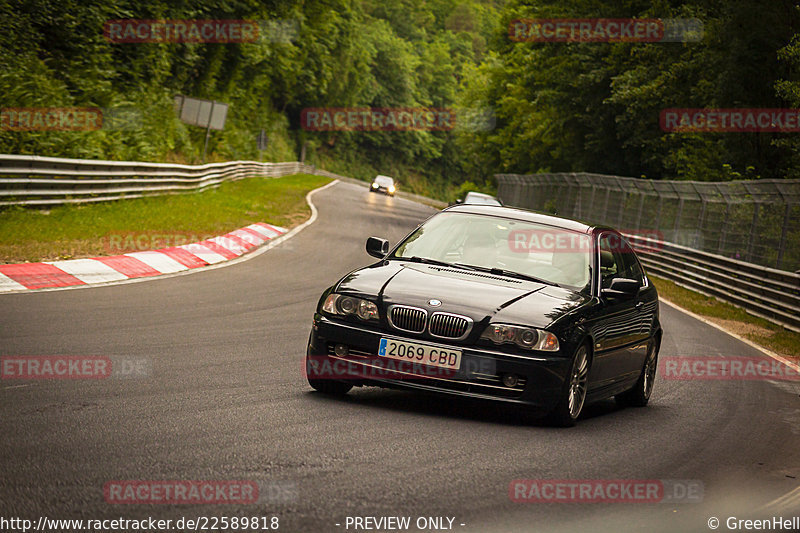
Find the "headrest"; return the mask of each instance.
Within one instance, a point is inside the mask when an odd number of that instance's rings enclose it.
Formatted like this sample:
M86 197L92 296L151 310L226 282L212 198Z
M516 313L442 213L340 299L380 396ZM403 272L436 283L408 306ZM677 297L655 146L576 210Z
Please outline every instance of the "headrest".
M614 258L612 252L603 250L600 253L600 258L601 268L612 268L615 264Z

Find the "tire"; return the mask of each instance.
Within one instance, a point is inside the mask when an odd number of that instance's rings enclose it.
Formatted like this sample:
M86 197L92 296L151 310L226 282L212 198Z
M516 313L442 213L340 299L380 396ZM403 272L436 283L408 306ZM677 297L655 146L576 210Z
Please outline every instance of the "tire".
M647 355L640 375L635 386L631 389L614 397L618 405L636 407L643 407L647 405L653 389L658 361L658 355L660 343L656 338L649 343Z
M310 376L308 371L309 365L309 356L307 353L306 358L306 376L308 384L317 391L328 395L337 396L341 396L345 395L353 388L352 384L346 382L329 379L315 379Z
M548 415L547 420L550 424L559 427L570 427L574 426L582 411L585 402L588 384L588 377L590 361L587 345L582 345L575 353L570 371L565 382L561 397L555 409Z
M307 381L311 387L321 393L333 396L344 396L354 387L348 383L330 380L319 380L308 378Z

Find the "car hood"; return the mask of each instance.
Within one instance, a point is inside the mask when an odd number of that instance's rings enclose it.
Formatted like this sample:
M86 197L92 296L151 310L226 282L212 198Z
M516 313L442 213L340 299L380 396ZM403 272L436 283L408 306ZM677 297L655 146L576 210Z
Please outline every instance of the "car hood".
M354 271L343 278L334 289L339 292L368 297L377 297L384 310L391 304L412 305L434 311L444 311L468 316L476 322L491 320L545 327L564 314L586 301L587 297L574 291L541 283L452 268L399 261L384 261L377 264ZM441 306L432 306L429 300L440 300Z

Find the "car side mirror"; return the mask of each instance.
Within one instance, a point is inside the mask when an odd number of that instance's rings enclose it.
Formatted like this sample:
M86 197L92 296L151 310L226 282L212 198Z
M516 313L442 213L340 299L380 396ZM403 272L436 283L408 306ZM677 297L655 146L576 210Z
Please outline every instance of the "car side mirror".
M463 199L456 199L455 202L455 204L461 204L463 203Z
M368 254L374 257L379 258L383 258L388 254L389 250L389 244L388 240L383 239L375 237L369 237L366 242L366 250Z
M635 297L641 287L641 283L637 280L622 278L614 278L608 288L601 289L601 295L610 298L621 298L625 299Z

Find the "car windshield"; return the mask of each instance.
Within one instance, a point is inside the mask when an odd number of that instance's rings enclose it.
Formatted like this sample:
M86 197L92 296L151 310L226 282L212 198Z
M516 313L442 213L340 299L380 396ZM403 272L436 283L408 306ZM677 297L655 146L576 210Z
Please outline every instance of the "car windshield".
M387 187L393 184L393 180L391 177L383 176L377 176L374 180L375 183L382 186L387 186Z
M515 275L519 274L576 290L588 290L590 279L591 240L587 234L547 225L497 217L464 213L445 212L430 219L407 238L397 249L392 258L427 260L463 266L470 266L482 269L498 269L497 274Z

